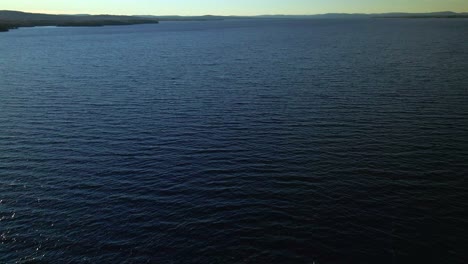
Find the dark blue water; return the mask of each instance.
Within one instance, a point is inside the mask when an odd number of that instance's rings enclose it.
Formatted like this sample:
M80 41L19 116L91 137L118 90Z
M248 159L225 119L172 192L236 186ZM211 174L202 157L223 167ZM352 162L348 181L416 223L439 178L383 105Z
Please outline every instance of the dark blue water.
M468 20L353 20L172 22L154 25L90 28L34 28L15 30L0 36L0 263L394 263L466 263L468 239Z

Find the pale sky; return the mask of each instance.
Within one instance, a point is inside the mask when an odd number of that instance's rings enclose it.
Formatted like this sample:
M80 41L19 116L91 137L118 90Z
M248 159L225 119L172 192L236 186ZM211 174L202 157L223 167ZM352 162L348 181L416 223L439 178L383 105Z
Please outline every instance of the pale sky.
M63 14L106 14L151 15L203 15L207 14L218 15L249 15L272 14L299 14L342 13L371 13L394 12L422 12L445 11L468 12L468 0L0 0L0 10L17 10L21 11Z

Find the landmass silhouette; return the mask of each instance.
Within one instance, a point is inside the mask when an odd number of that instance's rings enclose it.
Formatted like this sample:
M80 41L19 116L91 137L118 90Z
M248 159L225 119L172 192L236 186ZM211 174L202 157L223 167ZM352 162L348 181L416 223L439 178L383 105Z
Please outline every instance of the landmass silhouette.
M353 19L386 18L468 18L468 13L458 13L447 11L443 12L423 13L390 13L370 14L352 13L354 14L340 13L335 13L312 15L270 15L248 16L216 16L212 15L198 16L151 16L153 15L139 16L105 15L89 15L85 14L73 15L55 15L49 14L29 13L17 11L9 11L5 10L0 12L0 32L4 32L21 27L49 26L68 27L90 27L114 25L154 24L156 24L160 21L206 21L230 19L327 19Z

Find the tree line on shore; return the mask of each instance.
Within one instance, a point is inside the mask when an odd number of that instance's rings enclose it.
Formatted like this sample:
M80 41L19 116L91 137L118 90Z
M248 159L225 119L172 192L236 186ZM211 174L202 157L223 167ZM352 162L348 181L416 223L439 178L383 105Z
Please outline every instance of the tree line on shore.
M21 27L50 26L68 27L79 26L94 27L98 26L117 25L151 24L159 23L157 19L131 16L96 15L59 15L39 14L27 13L15 11L0 11L0 32L3 32Z

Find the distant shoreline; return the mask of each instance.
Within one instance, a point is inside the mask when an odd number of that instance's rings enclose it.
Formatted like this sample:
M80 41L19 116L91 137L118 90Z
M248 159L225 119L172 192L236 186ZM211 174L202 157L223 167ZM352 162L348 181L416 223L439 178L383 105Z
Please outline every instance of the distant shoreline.
M63 27L96 27L116 25L156 24L160 22L154 18L149 18L130 16L95 15L55 15L43 14L27 13L15 11L0 11L0 32L5 32L22 27L50 26Z
M25 28L44 27L93 27L114 26L134 25L143 24L158 24L156 23L133 23L123 24L125 23L119 24L112 24L108 23L110 24L81 24L61 25L37 25L17 26L18 25L12 26L8 26L0 25L0 32L8 32L11 30L13 30L21 28Z
M20 28L44 27L93 27L114 26L134 25L145 24L157 24L160 22L142 23L115 23L112 22L108 23L80 23L58 24L45 24L47 25L42 24L34 25L36 24L21 25L17 25L17 24L9 26L3 25L0 24L0 32L9 32L10 30L14 30Z
M393 13L371 14L358 14L334 13L314 15L271 15L249 16L215 16L211 15L199 16L132 16L106 15L58 15L30 13L15 11L0 11L0 32L5 32L22 27L50 26L63 27L94 27L124 25L151 24L156 24L162 21L218 21L228 19L370 19L374 18L399 19L464 19L468 18L468 13L457 13L448 11L444 12L424 13Z
M375 17L378 18L394 19L398 18L415 19L453 19L468 18L468 15L455 15L451 16L391 16Z

